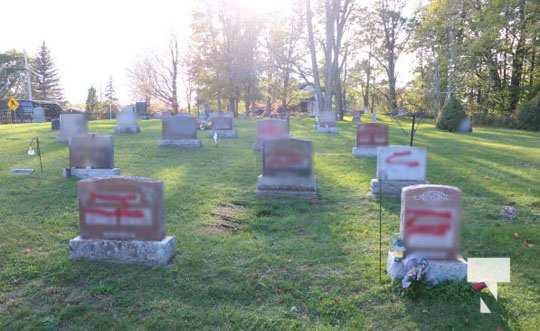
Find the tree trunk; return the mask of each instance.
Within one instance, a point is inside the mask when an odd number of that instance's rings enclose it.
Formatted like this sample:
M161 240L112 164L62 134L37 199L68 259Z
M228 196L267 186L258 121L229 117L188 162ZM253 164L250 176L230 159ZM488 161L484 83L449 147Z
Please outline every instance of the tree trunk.
M317 61L315 45L313 29L312 18L312 14L310 6L310 0L306 0L306 21L308 33L309 46L310 50L312 68L312 72L314 80L314 85L316 96L318 102L319 108L324 101L324 97L322 93L320 82L318 65Z
M519 37L512 63L512 75L510 85L510 94L509 109L511 112L515 111L520 98L521 90L521 81L523 69L523 64L526 51L525 48L525 26L524 22L525 18L525 0L521 0L519 3L519 14L520 26Z

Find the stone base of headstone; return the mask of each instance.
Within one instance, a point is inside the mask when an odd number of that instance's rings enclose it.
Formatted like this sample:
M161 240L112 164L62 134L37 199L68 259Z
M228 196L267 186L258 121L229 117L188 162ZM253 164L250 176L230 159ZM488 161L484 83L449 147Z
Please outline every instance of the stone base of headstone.
M376 157L377 155L377 147L360 147L362 148L357 147L353 147L352 150L352 155L356 157Z
M103 177L120 176L120 168L106 169L97 169L75 168L63 168L63 176L67 178L73 176L82 179L97 177Z
M423 184L428 184L428 181L404 180L384 180L382 186L382 193L386 196L391 196L400 197L402 188L407 186ZM375 196L378 196L380 192L380 182L378 178L376 178L371 180L370 187L370 193Z
M29 168L15 168L10 170L10 174L13 176L31 175L34 171L33 169Z
M287 176L288 177L282 176L279 177L275 176L266 176L260 175L257 180L256 189L257 195L277 195L284 194L306 196L312 196L316 195L317 189L317 183L316 176L305 177Z
M467 273L467 262L462 258L460 257L455 260L438 260L428 259L429 265L425 275L425 279L429 285L436 285L442 282L449 281L462 281L466 279ZM420 259L421 256L410 255L399 261L395 261L393 252L388 252L387 263L387 272L392 280L402 280L407 271L405 267L408 261L414 258Z
M184 148L198 148L202 146L201 140L197 139L180 139L176 140L168 139L161 139L159 142L159 146L168 146Z
M115 127L113 130L114 133L122 133L135 134L140 133L140 128L138 127Z
M316 125L317 132L320 133L337 133L337 128L335 127L322 127L318 125Z
M213 130L209 131L208 136L209 138L213 138L214 134L214 132L216 132L218 136L218 138L237 138L238 136L236 129L231 129L233 130Z
M173 236L166 236L163 240L159 241L125 240L85 239L77 237L69 241L69 255L70 259L81 259L93 261L101 261L126 264L139 264L151 266L166 266L172 259L176 251L176 238Z

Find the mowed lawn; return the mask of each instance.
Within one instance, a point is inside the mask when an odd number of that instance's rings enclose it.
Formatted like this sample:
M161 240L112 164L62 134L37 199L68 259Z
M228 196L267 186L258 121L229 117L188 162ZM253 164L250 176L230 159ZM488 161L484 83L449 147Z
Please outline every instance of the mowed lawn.
M428 148L428 180L432 183L458 186L464 193L464 215L462 231L462 252L465 257L511 257L511 283L499 284L498 301L485 291L481 295L493 314L479 314L479 295L472 292L467 283L442 285L432 289L420 285L405 293L383 273L383 282L379 282L378 203L368 196L369 182L375 176L376 159L356 159L351 156L355 129L350 121L338 122L339 134L316 134L312 119L292 119L291 128L293 136L313 140L315 169L319 186L319 199L259 198L254 195L256 178L261 173L260 156L251 149L255 136L255 121L238 120L239 139L221 140L217 146L200 131L204 146L198 150L181 150L157 147L161 126L158 120L142 121L140 135L115 135L115 160L123 175L145 176L165 181L166 233L177 237L177 253L171 266L161 269L103 263L73 262L68 259L68 241L79 234L76 180L62 178L62 168L68 165L67 146L54 140L57 133L50 131L50 124L0 125L0 330L81 330L256 329L447 330L536 330L540 330L540 133L477 127L472 135L439 132L429 122L421 123L415 144ZM388 249L388 237L399 230L399 200L386 198L383 205L383 257ZM39 160L26 154L28 142L32 136L40 136L45 170L30 177L11 177L8 170L13 167L31 167L39 171ZM408 144L408 137L396 122L383 118L391 127L391 144ZM96 121L89 124L90 132L111 134L115 121ZM502 220L500 208L513 201L520 212L513 222Z

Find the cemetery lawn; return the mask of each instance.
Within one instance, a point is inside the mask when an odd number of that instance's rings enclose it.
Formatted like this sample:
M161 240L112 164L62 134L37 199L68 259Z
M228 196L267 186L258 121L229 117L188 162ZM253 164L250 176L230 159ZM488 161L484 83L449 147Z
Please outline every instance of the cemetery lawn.
M431 123L421 123L415 144L428 148L428 180L432 183L458 186L464 193L464 214L461 251L465 257L511 257L511 283L499 284L498 301L486 292L474 294L467 283L448 284L429 289L421 284L405 293L384 274L379 283L378 203L367 196L370 180L375 174L375 159L353 159L354 126L350 121L338 122L338 134L316 134L313 119L292 119L291 126L293 136L313 140L315 169L319 186L319 198L310 200L287 198L261 199L254 196L256 178L260 171L260 157L250 149L255 137L255 121L238 120L239 139L221 140L216 147L202 132L203 147L199 150L179 150L157 147L161 126L158 120L141 121L141 135L115 135L116 163L124 175L144 176L165 181L166 233L177 237L177 253L171 266L163 269L101 263L73 262L68 259L68 241L78 235L78 209L75 179L63 179L61 169L68 164L67 146L54 140L57 133L50 131L50 123L0 126L0 330L92 330L244 329L460 330L540 330L540 133L477 127L472 135L446 133L435 130ZM383 259L387 252L389 235L399 231L399 200L385 199L383 205ZM39 136L43 153L44 175L39 175L39 160L26 155L27 145L32 136ZM383 122L391 125L391 144L408 144L408 138L397 123L383 117ZM115 124L112 120L89 123L90 132L110 134ZM514 221L504 221L500 215L501 207L514 202L520 212ZM31 176L11 177L9 168L36 168L37 173ZM492 314L479 314L479 297L484 299Z

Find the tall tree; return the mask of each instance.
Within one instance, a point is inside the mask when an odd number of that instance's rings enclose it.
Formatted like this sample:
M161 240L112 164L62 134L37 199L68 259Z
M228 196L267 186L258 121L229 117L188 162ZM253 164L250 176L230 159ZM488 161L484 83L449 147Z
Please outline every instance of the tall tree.
M91 86L88 90L87 98L86 101L85 110L87 114L92 115L98 112L99 110L99 103L96 90L94 86Z
M33 96L35 99L48 100L60 102L64 102L62 91L60 84L60 80L58 71L55 67L50 51L44 41L39 51L31 63Z
M0 53L0 99L4 98L8 95L18 95L23 90L24 72L24 55L21 53L14 50L3 53Z
M173 34L169 42L168 48L165 54L145 58L136 64L133 68L128 70L128 74L130 78L131 88L136 94L147 98L152 97L164 103L170 107L175 114L179 111L178 88L178 82L181 73L180 68L181 60L179 47L177 38Z
M397 77L396 64L399 57L406 47L412 28L408 19L404 16L403 11L406 1L404 0L377 0L374 14L377 18L377 23L380 28L379 44L374 53L374 57L377 61L384 69L386 74L388 87L387 91L385 95L387 99L389 111L393 112L397 111L397 85L396 87Z

